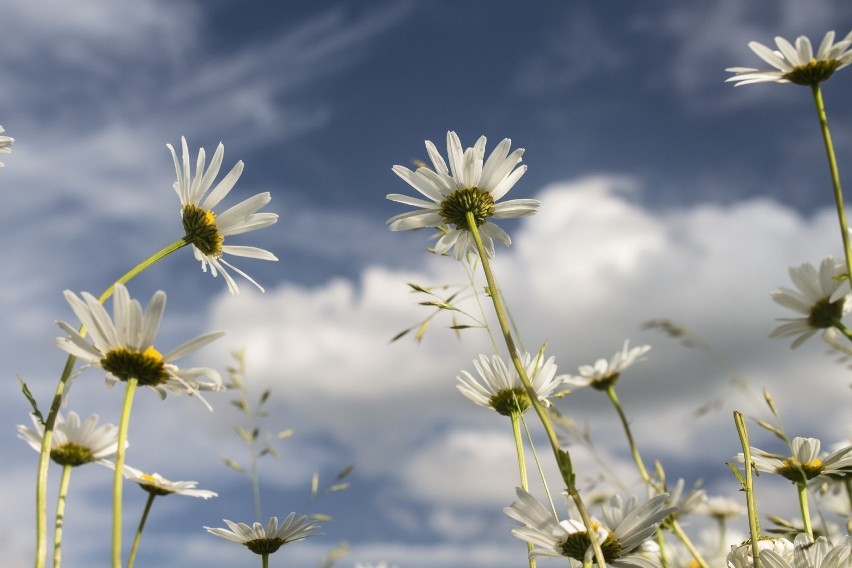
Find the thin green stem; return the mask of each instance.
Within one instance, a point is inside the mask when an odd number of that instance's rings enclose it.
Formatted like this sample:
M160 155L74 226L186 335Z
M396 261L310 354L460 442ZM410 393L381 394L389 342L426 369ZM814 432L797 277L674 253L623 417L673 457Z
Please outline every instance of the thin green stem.
M686 533L683 530L677 520L673 520L669 525L672 531L688 550L700 568L709 568L708 564Z
M746 495L746 501L748 513L750 534L750 541L752 549L753 568L760 568L758 543L760 531L757 508L756 507L753 488L753 464L751 459L750 446L747 430L743 416L739 411L733 413L735 424L743 450L744 468L744 477L743 490Z
M138 382L134 377L126 381L126 390L120 418L117 444L117 450L115 456L115 467L113 489L113 516L112 539L112 568L121 568L121 539L122 517L123 469L125 460L127 435L134 396Z
M824 142L830 172L840 228L846 263L846 275L852 274L852 250L846 217L839 171L829 129L827 117L821 91L819 84L814 84L812 88L812 93Z
M615 391L615 387L612 384L607 387L607 393L621 421L629 446L633 458L640 475L645 483L655 487L645 467L637 446L635 443L628 421Z
M262 556L262 568L268 568L269 565L268 560L269 555L268 553L264 553L260 556Z
M521 488L526 491L529 489L523 442L520 426L521 411L515 411L510 413L510 417L515 445L519 469ZM533 549L533 543L527 543L529 564L530 568L536 568L536 563L535 558L529 556Z
M526 437L530 445L530 450L533 456L540 479L542 480L542 484L553 515L558 518L558 514L550 491L546 479L541 462L538 456L537 451L527 424L525 419L522 414L520 418Z
M814 537L809 511L809 507L807 489L807 483L796 483L801 514L802 516L804 530L808 535L812 542Z
M46 564L47 546L47 487L50 451L55 423L62 403L67 394L67 385L77 358L69 354L61 375L44 424L44 431L37 469L36 502L36 531L35 568L44 568ZM189 244L184 236L151 256L131 269L117 280L116 283L126 283L143 271L166 256ZM101 304L113 294L114 282L98 297ZM85 334L85 327L80 327L80 332Z
M665 544L664 535L663 530L659 527L655 533L655 539L659 548L659 560L661 568L668 568L669 564L667 554L667 548Z
M72 466L68 465L64 465L60 483L57 503L55 520L54 541L53 568L60 568L61 564L62 539L67 492L69 485Z
M584 526L588 528L593 526L587 510L577 490L572 462L569 453L561 449L552 421L537 396L524 367L512 336L495 279L473 213L468 211L466 215L468 227L474 239L480 258L497 318L510 356L528 395L531 403L545 430L567 490L577 508ZM606 565L602 551L593 530L587 530L594 552L595 559L600 567Z
M131 549L127 564L127 568L133 568L138 548L145 525L153 502L156 497L156 493L148 491L149 495L144 508Z

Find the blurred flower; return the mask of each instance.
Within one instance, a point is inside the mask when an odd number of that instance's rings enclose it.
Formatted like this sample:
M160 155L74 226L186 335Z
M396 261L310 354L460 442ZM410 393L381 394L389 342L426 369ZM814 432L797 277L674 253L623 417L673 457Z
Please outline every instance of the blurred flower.
M771 551L780 558L787 561L792 561L794 547L793 543L784 538L761 537L758 541L758 549L761 561L764 559L764 551ZM731 550L727 557L727 566L730 568L751 568L754 564L753 552L751 540L750 539L743 542L739 545L732 545Z
M243 523L234 523L228 520L224 520L230 529L204 527L208 532L239 544L243 544L256 554L266 555L276 552L281 546L319 534L314 531L319 528L315 521L309 521L307 516L303 516L294 521L295 513L290 513L279 528L277 517L271 517L265 528L257 521L250 527Z
M144 313L139 302L131 299L125 286L116 282L113 297L113 320L95 297L83 291L81 299L70 291L64 291L65 298L92 338L93 343L89 343L84 336L65 322L56 322L69 336L57 339L57 345L65 351L90 364L106 371L108 385L135 378L139 384L153 388L163 399L167 392L195 395L201 390L223 390L222 381L218 372L208 368L180 369L171 362L192 352L222 336L223 332L208 333L186 342L164 356L152 345L165 309L166 295L161 290L154 294ZM209 382L200 382L199 377L207 377Z
M524 149L517 149L509 154L511 140L505 139L498 144L483 165L486 137L480 137L474 147L463 150L459 137L453 132L447 132L449 168L432 141L426 141L426 148L435 170L423 166L414 171L399 165L393 167L394 172L429 200L415 198L400 194L388 194L387 199L415 207L420 209L391 217L387 222L392 231L432 227L451 226L436 244L434 249L437 254L444 254L453 246L455 259L462 259L468 250L476 252L475 242L469 229L466 214L472 213L489 257L494 256L494 239L507 246L512 242L507 233L489 221L489 217L500 219L533 215L541 202L531 199L513 200L497 203L514 185L526 170L526 165L515 168L520 162Z
M79 416L73 411L68 414L67 420L60 412L57 416L52 436L50 457L53 461L64 466L77 466L93 462L105 464L111 462L107 459L116 453L118 445L118 427L108 423L98 426L99 415L91 415L81 424ZM23 425L17 425L18 437L24 440L35 450L40 452L44 433L44 425L38 417L30 414L35 430L31 430Z
M787 553L783 555L770 548L760 551L760 557L761 565L771 568L841 568L848 567L850 549L849 542L832 547L831 543L824 537L819 537L813 543L807 533L801 533L795 538L792 560Z
M3 135L3 132L6 130L0 125L0 153L11 153L11 148L14 138L7 136ZM0 162L0 167L4 167L6 165L2 162Z
M783 37L775 37L777 51L757 42L750 42L749 46L755 54L775 69L761 70L752 68L736 67L726 69L726 71L736 74L725 81L734 81L736 86L754 83L773 82L815 86L829 78L834 72L847 66L852 62L852 52L849 48L852 43L852 32L839 42L834 43L835 31L829 31L825 35L815 55L810 41L806 36L800 36L796 39L795 47Z
M225 237L262 229L277 222L278 214L257 212L271 201L269 192L260 193L233 206L219 215L212 211L228 194L241 175L244 163L240 160L225 177L207 194L222 164L224 148L221 142L217 147L209 168L205 169L206 161L205 151L202 147L198 153L195 176L191 175L190 159L186 139L182 137L182 159L180 163L173 146L167 145L173 156L177 177L174 187L181 201L181 214L187 238L191 241L195 258L201 262L202 269L206 272L209 264L211 273L214 277L221 273L231 294L239 293L239 287L224 267L228 267L263 291L262 287L245 273L224 260L224 254L274 261L279 260L271 252L256 247L223 245Z
M697 509L697 511L717 519L729 519L745 515L746 509L739 501L722 496L713 496L707 498L705 502Z
M829 454L820 454L820 439L796 437L791 442L792 456L774 454L755 448L751 447L751 457L755 467L760 471L775 473L795 483L803 483L820 478L817 483L852 472L852 446L845 447ZM741 452L734 459L743 464L744 458Z
M464 396L480 406L491 408L504 416L508 416L515 412L525 412L531 404L527 393L513 364L507 364L497 355L493 355L490 360L486 355L480 355L479 361L474 359L473 363L482 381L478 381L469 372L464 371L457 378L460 383L456 386ZM563 379L554 377L556 370L555 358L551 357L541 364L541 357L532 358L528 352L521 355L521 361L539 400L546 406L550 405L548 398L561 383Z
M798 318L777 318L787 322L771 332L770 337L785 337L798 335L790 347L796 348L820 330L842 325L841 320L852 308L852 301L847 280L839 278L845 274L847 270L844 261L839 261L830 256L822 261L818 272L809 262L797 267L789 267L789 275L798 290L782 287L773 290L770 295L775 302L805 316Z
M615 496L602 509L604 523L592 519L596 540L600 544L606 563L616 567L629 566L634 562L645 565L641 558L630 558L630 554L638 549L656 530L660 522L674 512L674 508L666 507L667 494L660 494L637 506L636 497L631 497L625 504L619 496ZM593 551L587 529L580 520L558 521L551 512L530 494L519 487L517 493L519 499L503 510L507 515L526 526L513 528L512 533L520 539L537 546L529 556L567 557L581 562L594 561Z
M125 464L123 468L123 476L127 479L136 483L144 490L153 495L160 496L172 494L203 498L207 499L218 496L215 492L207 490L196 489L197 481L171 481L163 477L157 473L149 474ZM108 462L110 466L114 468L113 462Z
M359 563L361 562L355 564L355 568L396 568L396 566L386 563L388 562L370 563Z
M628 349L629 342L625 340L622 351L615 353L609 362L602 358L597 360L594 365L585 365L578 367L578 376L564 375L563 380L565 384L574 388L579 388L589 386L598 390L605 390L617 382L622 372L635 363L643 360L643 356L651 349L650 345L641 346Z
M700 483L696 484L688 491L684 494L685 480L680 477L672 489L668 490L669 495L666 504L676 509L676 513L672 517L672 519L678 519L694 512L704 505L707 501L707 495L705 490L700 487ZM649 493L655 491L649 488Z

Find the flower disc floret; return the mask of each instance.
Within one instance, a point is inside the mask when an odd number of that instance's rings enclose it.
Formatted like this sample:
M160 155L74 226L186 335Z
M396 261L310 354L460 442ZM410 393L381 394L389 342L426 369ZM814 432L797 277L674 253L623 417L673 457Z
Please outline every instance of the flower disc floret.
M225 239L219 232L215 224L216 215L211 211L206 211L195 205L189 204L182 207L182 221L187 240L200 251L203 255L217 258L222 255L222 245Z
M143 352L122 348L109 351L101 361L101 367L121 381L127 381L135 378L141 386L156 386L167 381L169 377L161 354L152 347L148 347Z

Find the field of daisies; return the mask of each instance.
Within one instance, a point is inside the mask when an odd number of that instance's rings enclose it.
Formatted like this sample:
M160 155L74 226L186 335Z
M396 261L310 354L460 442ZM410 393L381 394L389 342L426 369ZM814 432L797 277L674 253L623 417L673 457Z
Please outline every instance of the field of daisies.
M391 167L399 179L399 191L386 195L401 211L386 221L389 231L425 230L433 236L428 253L455 267L466 285L457 288L408 284L430 316L393 337L423 339L432 321L448 320L451 334L487 334L492 351L471 354L471 367L458 370L456 386L461 395L505 424L505 435L514 444L516 461L504 465L516 474L515 498L502 509L514 527L504 536L526 552L529 566L699 567L852 568L852 444L833 440L823 441L785 430L772 393L764 392L761 403L772 419L755 420L731 408L730 427L741 443L736 455L718 456L740 489L737 496L710 497L702 487L666 476L666 464L645 458L642 439L633 433L628 401L619 397L619 379L644 360L651 346L625 343L613 354L564 374L546 344L527 348L512 312L513 299L501 286L501 273L493 260L514 243L501 220L532 216L550 204L511 196L525 176L524 149L512 147L511 139L463 141L451 130L443 142L426 141L423 161ZM73 507L66 512L73 472L80 467L108 467L112 483L104 491L110 498L111 533L103 536L103 566L132 568L140 549L157 544L144 536L148 517L158 498L175 495L206 500L218 496L191 480L174 480L134 467L128 437L135 427L132 412L136 396L191 396L208 406L208 394L226 390L245 420L234 429L252 457L245 463L226 459L227 466L246 475L253 489L254 519L222 519L221 526L203 526L211 539L222 538L245 550L245 565L288 566L286 551L322 533L326 517L304 511L279 511L263 517L258 459L275 451L269 440L287 438L290 430L267 432L259 425L269 393L252 397L244 360L237 353L232 368L182 366L183 357L203 358L204 348L222 338L223 331L209 332L175 345L161 345L157 333L167 324L167 288L146 299L135 296L132 279L144 271L160 269L160 261L186 246L207 276L220 279L232 295L249 285L263 292L263 284L250 275L252 261L277 261L274 252L249 245L251 233L275 225L279 216L266 210L273 196L266 191L235 203L228 197L243 173L243 162L226 162L222 143L211 154L183 139L168 148L174 164L174 187L182 220L171 243L149 256L129 262L127 273L95 290L63 292L74 320L58 322L56 348L68 355L64 368L57 370L55 392L50 400L37 400L22 379L20 393L32 420L18 427L18 437L39 454L31 488L35 510L33 563L36 568L63 565L64 525L75 521ZM831 90L831 76L852 64L852 33L842 37L830 31L818 40L776 38L775 46L749 43L761 67L730 67L728 80L736 87L775 82L779 89L807 89L824 143L825 161L811 167L828 168L837 216L837 256L803 260L770 295L784 315L771 335L794 349L807 342L821 342L834 358L852 358L852 330L844 325L852 306L852 249L841 180L844 157L835 155L823 90ZM590 474L578 468L572 452L590 438L566 415L560 401L581 388L597 391L611 403L611 417L635 466L631 480L608 480L618 491L594 491L580 482ZM85 369L103 374L108 386L122 391L117 425L76 413L74 379ZM789 481L789 496L799 515L784 519L758 507L756 496L766 475ZM690 518L712 518L717 539L710 543L690 533ZM689 331L666 319L648 325L674 338L698 344ZM756 431L782 440L787 450L779 455L751 445ZM142 514L124 508L126 487L134 485L147 492ZM313 494L349 491L347 467L328 486L312 485ZM14 133L0 128L0 153L15 153ZM748 535L733 537L727 525L735 518L747 518ZM346 550L331 550L322 565L332 567ZM837 103L850 103L841 93ZM373 566L389 566L379 558Z

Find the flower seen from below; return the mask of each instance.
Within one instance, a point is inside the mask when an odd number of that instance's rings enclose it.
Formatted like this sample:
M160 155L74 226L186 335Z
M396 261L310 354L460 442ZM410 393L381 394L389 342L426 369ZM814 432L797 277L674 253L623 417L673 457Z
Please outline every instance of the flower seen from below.
M509 416L516 412L524 413L531 404L528 395L512 362L506 363L496 354L489 359L484 353L479 359L472 361L479 375L480 380L475 379L471 373L464 371L457 378L460 383L456 386L463 395L478 405L493 409L502 415ZM550 405L548 398L563 380L555 376L556 370L555 358L551 357L542 363L540 357L532 358L528 352L521 356L521 361L539 400L546 406Z
M14 138L7 136L3 135L5 129L0 125L0 153L11 153L11 148ZM0 167L4 167L6 165L2 162L0 162Z
M739 517L745 515L747 511L744 505L738 500L722 496L710 496L696 511L717 519L729 519Z
M472 148L463 149L459 138L455 132L447 132L447 142L449 166L431 141L426 141L426 147L434 169L424 166L413 171L399 165L393 166L393 171L427 199L416 198L400 194L388 194L387 199L415 207L415 210L391 217L387 222L392 231L416 229L426 227L441 227L447 229L433 248L437 254L444 254L452 248L456 259L462 259L468 251L476 252L475 242L469 227L467 214L471 213L489 257L494 257L494 240L508 246L512 242L508 234L489 220L527 216L535 213L541 202L531 199L512 200L498 203L526 171L526 165L518 166L524 149L517 149L510 153L511 140L502 140L484 162L486 139L483 135Z
M230 529L203 527L210 533L236 543L244 545L256 554L265 555L274 553L283 545L317 535L318 525L306 516L295 519L295 513L290 513L279 527L277 517L271 517L265 527L257 521L250 527L243 523L234 523L228 520L224 520Z
M822 261L818 271L810 262L789 269L789 275L798 290L782 287L777 288L771 292L772 299L777 303L802 315L797 318L777 318L781 321L788 322L779 326L771 332L770 337L782 337L797 336L790 347L796 348L822 329L842 327L842 319L852 308L852 297L847 280L841 277L846 273L845 262L837 260L829 256Z
M218 214L212 211L230 192L242 173L244 163L240 160L223 179L211 190L212 185L222 165L224 146L219 143L208 169L204 148L199 149L194 178L191 173L190 158L186 140L182 137L182 160L178 160L177 154L171 144L167 145L172 154L177 176L174 188L180 198L182 219L187 239L191 242L195 258L201 262L202 269L206 272L209 264L211 274L215 277L221 272L231 294L239 293L239 287L225 268L231 269L263 291L262 287L245 273L224 260L224 254L273 261L278 261L277 257L269 251L255 247L228 245L223 244L226 237L253 231L267 227L277 222L278 214L257 212L271 201L269 192L260 193L241 202Z
M123 476L130 481L137 483L141 488L152 495L161 496L173 494L195 497L199 497L205 499L216 497L217 493L207 490L196 489L197 481L172 481L167 479L156 473L149 474L125 464L123 468Z
M833 547L826 537L820 536L813 543L807 533L800 533L795 539L791 562L788 555L782 555L771 549L767 549L760 552L761 564L769 568L847 568L849 564L850 548L848 542Z
M748 43L751 50L775 69L762 70L753 68L737 67L725 69L735 75L725 80L735 82L735 86L756 83L773 82L815 86L829 78L834 72L847 66L852 62L852 31L840 42L834 43L835 31L828 31L814 54L810 40L805 36L799 36L795 42L795 46L782 37L775 37L777 51L755 41Z
M794 546L792 542L784 538L761 537L758 541L758 549L761 561L763 560L765 551L771 551L783 560L792 562ZM729 553L727 557L727 566L730 568L750 568L754 566L753 549L751 540L747 540L738 545L732 545Z
M57 416L52 436L50 458L59 465L74 467L94 462L103 464L110 463L108 459L116 453L118 445L118 427L109 423L98 425L99 415L90 415L82 424L78 415L73 411L68 414L67 420L60 412ZM22 425L18 425L18 436L25 441L35 450L40 452L44 433L44 425L35 415L31 415L34 431Z
M69 336L57 338L57 345L63 350L89 364L104 370L109 386L118 381L138 380L138 384L153 388L163 399L167 393L196 395L203 390L223 390L221 376L215 370L208 368L179 368L173 361L196 350L222 336L225 332L215 332L196 337L163 355L153 346L166 304L166 295L161 290L155 293L144 312L139 302L131 298L125 286L117 283L114 289L112 318L94 296L83 291L82 299L69 290L65 292L65 298L91 337L92 343L66 322L57 323Z
M818 478L823 481L852 473L852 445L837 450L829 454L820 454L820 439L796 437L792 441L791 445L792 455L788 456L774 454L755 448L751 448L751 457L755 467L760 471L778 474L796 484L806 483ZM743 454L738 454L734 459L742 464L744 459Z
M629 342L625 341L622 350L618 352L608 361L602 358L597 360L594 365L583 365L578 368L578 375L564 375L563 382L574 389L590 386L598 390L606 390L617 382L624 370L643 359L644 355L651 349L651 345L646 345L629 349Z
M634 497L625 502L618 496L614 496L602 509L604 522L592 520L595 537L601 548L607 564L617 567L625 567L637 564L647 566L645 559L631 556L656 530L661 521L675 512L675 508L666 506L667 494L660 494L639 505ZM525 490L517 488L518 499L503 511L509 516L525 525L513 528L512 533L518 538L536 546L529 556L567 557L582 562L593 561L593 552L588 531L581 521L575 520L558 521L549 510Z

